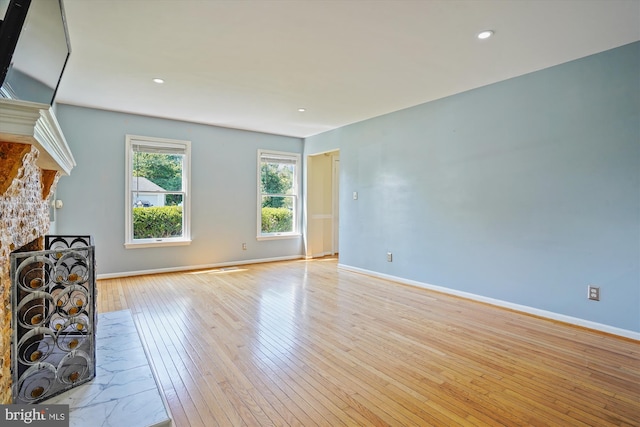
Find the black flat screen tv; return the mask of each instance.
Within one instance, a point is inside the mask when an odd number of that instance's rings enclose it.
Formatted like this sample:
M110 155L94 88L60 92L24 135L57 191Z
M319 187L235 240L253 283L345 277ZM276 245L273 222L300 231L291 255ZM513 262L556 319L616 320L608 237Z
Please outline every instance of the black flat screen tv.
M5 16L0 25L0 97L49 104L53 104L64 70L71 52L64 9L62 0L0 0L0 16Z

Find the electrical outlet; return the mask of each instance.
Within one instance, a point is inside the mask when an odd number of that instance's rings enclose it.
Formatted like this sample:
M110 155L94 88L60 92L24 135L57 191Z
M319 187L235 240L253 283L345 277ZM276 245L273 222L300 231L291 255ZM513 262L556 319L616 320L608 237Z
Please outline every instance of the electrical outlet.
M588 299L598 301L600 300L600 288L589 284L588 289Z
M242 250L247 250L247 245L246 243L242 243Z
M392 262L393 261L393 257L391 252L387 252L387 260L388 262Z

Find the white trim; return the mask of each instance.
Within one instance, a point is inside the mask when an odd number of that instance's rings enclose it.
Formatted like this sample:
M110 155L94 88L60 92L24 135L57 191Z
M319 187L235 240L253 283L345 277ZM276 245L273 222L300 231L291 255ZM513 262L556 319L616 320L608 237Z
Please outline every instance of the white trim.
M339 154L334 153L331 157L332 163L332 180L331 184L332 186L331 190L332 196L332 255L339 253L339 186L340 182L339 179L340 161Z
M97 274L96 278L99 280L117 278L154 274L179 272L186 271L207 269L233 266L283 261L303 259L303 255L295 255L293 256L288 256L258 259L245 260L208 264L163 268L114 273Z
M260 241L265 240L270 240L291 239L298 238L302 237L302 234L298 233L276 233L272 234L265 234L256 236L256 240Z
M0 137L3 141L34 145L40 152L37 163L40 168L47 170L56 170L67 176L76 165L75 160L68 145L52 109L48 104L37 103L8 99L0 99Z
M330 251L325 251L325 252L308 255L306 257L307 259L320 258L327 256L330 256L335 254Z
M343 264L338 264L338 268L349 271L422 288L481 302L533 315L574 325L640 341L640 332L615 327L583 319L522 305L466 292L398 277Z
M155 247L181 246L191 245L192 240L182 240L174 239L176 240L168 239L158 239L154 241L151 239L131 242L129 242L124 244L125 248L130 249L137 249Z

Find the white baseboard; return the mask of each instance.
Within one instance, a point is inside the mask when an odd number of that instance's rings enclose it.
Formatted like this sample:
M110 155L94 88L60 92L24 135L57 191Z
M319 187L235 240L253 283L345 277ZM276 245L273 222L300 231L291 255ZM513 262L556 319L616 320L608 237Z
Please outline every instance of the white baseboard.
M96 277L98 280L103 279L108 279L144 275L185 271L227 267L241 265L253 264L279 261L294 260L304 258L300 255L296 255L294 256L289 256L247 260L233 261L218 263L198 265L172 267L166 268L133 271L125 272L111 273L97 274Z
M631 339L640 341L640 332L633 331L615 327L583 319L513 303L466 292L407 279L364 269L343 264L338 264L338 268L362 274L436 291L501 307L541 317L566 323L615 335Z
M305 257L306 259L321 258L327 256L333 255L335 254L330 251L326 251L328 252L316 253L312 254Z

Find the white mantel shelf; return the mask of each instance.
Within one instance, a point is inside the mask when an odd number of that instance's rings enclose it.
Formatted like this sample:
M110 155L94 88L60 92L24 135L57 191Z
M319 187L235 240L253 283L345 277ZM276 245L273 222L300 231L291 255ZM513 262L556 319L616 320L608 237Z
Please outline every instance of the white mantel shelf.
M0 140L11 142L28 144L36 146L40 152L38 166L43 169L58 171L68 176L76 164L65 138L50 105L9 99L0 99Z

